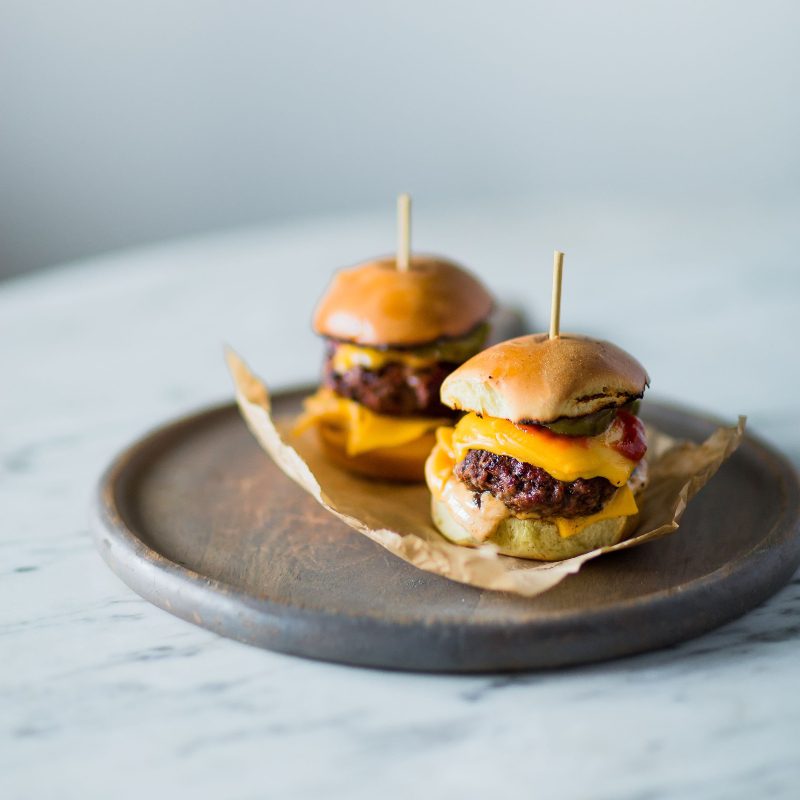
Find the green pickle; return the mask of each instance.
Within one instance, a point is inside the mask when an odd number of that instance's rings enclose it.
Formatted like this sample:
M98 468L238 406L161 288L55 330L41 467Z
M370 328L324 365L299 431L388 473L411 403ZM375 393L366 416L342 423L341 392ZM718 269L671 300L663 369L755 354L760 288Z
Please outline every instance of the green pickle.
M575 436L594 436L598 435L607 429L615 417L618 410L624 410L634 415L638 414L640 400L636 399L622 406L609 408L578 418L563 418L550 423L542 424L549 430L560 435Z
M464 338L443 341L428 347L419 348L414 350L414 354L421 357L442 362L462 363L480 351L485 344L488 334L488 324L482 324Z

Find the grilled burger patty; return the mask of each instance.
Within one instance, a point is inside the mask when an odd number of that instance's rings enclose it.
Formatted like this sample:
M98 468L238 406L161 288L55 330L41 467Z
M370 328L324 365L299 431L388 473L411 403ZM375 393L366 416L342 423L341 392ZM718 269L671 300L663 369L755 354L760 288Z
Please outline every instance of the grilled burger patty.
M557 480L543 469L507 456L494 454L484 450L471 450L455 468L455 475L475 492L488 491L513 511L519 513L533 513L541 517L557 516L567 518L586 516L600 511L617 489L607 479L600 477L565 482Z
M372 370L359 366L354 367L343 373L334 372L332 365L332 354L328 354L323 371L323 383L341 396L355 401L376 413L397 416L429 416L450 418L454 416L453 410L441 404L439 394L442 382L458 365L453 363L437 362L425 368L414 368L402 363L389 363L377 370Z

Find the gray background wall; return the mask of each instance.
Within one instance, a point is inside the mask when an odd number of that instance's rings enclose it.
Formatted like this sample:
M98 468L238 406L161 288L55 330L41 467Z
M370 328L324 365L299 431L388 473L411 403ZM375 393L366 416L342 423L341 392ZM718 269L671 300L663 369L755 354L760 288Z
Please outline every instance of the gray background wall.
M486 201L516 195L544 203L599 202L631 207L647 202L714 206L733 202L762 210L795 204L800 196L800 4L793 2L477 2L465 0L225 2L210 0L66 1L0 0L0 276L132 244L230 226L391 205L395 192L407 188L430 205Z

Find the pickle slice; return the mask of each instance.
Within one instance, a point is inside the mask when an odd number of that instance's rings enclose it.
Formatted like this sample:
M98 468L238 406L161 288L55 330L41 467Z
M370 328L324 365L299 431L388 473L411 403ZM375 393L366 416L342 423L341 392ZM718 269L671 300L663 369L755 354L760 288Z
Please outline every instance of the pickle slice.
M564 418L542 425L549 430L560 435L577 436L595 436L606 430L616 416L617 407L605 409L585 416L574 418Z
M623 410L635 415L639 412L640 400L636 399L622 406L609 408L585 416L574 418L563 418L550 423L543 424L543 426L554 433L570 436L596 436L606 430L615 418L618 411Z
M462 338L442 341L431 346L414 351L438 361L445 362L462 363L482 349L488 336L488 324L484 323L479 326L469 334Z

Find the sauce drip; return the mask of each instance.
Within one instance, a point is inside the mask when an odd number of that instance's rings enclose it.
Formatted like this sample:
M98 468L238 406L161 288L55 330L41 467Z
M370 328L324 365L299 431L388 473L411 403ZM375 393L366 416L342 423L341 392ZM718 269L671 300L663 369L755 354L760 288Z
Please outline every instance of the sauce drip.
M479 503L475 494L471 491L459 480L452 478L445 484L442 496L443 500L465 531L477 542L483 542L487 540L506 517L510 516L510 512L503 502L493 496L487 491L481 494Z
M624 410L620 410L617 415L609 431L609 442L614 449L625 457L632 461L637 462L643 458L647 450L646 438L644 425L638 417Z

